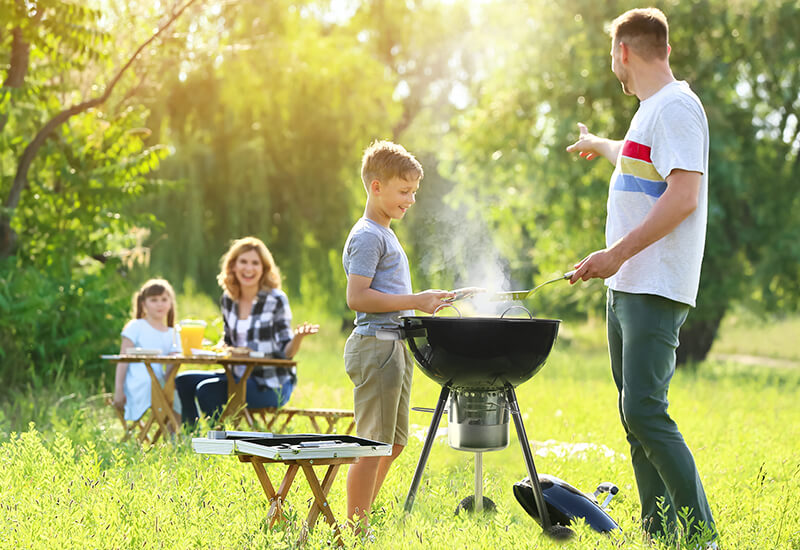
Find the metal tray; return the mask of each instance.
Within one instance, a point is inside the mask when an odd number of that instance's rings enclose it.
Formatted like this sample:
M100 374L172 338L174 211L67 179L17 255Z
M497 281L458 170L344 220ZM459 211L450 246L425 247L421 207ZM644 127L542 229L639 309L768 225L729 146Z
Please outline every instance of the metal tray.
M288 460L382 456L390 456L393 445L354 436L334 434L304 434L280 435L265 433L258 436L251 432L244 437L234 433L225 438L192 438L192 447L195 453L229 455L234 454L259 456L273 460Z

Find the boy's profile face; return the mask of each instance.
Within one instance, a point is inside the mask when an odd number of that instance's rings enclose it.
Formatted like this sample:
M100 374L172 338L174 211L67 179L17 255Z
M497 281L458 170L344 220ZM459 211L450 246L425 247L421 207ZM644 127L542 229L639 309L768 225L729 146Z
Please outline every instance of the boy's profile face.
M374 179L370 186L370 196L374 201L377 210L376 214L384 217L387 223L392 219L402 219L407 211L415 202L415 197L420 185L420 178L408 180L395 176L383 182Z

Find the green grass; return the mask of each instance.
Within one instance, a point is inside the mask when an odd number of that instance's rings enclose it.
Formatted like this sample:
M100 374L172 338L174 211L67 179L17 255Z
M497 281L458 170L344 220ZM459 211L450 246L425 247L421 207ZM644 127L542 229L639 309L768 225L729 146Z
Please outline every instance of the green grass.
M29 426L18 418L0 417L0 546L10 548L295 548L311 494L299 476L288 497L290 522L285 529L269 530L265 521L268 505L251 467L231 457L196 455L190 449L190 436L180 434L173 443L145 450L132 443L119 443L121 430L111 410L97 397L53 391L22 397L38 404L27 408L38 425ZM378 499L372 522L376 541L365 545L346 534L350 548L645 548L637 521L639 506L627 445L616 412L616 398L599 325L567 326L544 370L517 390L527 431L535 449L537 470L563 478L582 490L592 490L601 481L612 480L621 488L609 511L623 529L622 536L601 536L581 526L576 539L560 545L547 539L512 497L512 484L527 475L515 433L508 449L484 454L484 494L496 501L498 513L476 516L452 514L459 501L473 492L473 454L451 450L443 439L436 440L411 515L402 506L423 444L414 436L395 464ZM800 549L800 409L797 405L800 370L742 367L732 363L707 361L692 371L680 370L672 382L670 410L693 451L721 533L721 546L726 549ZM329 321L318 336L307 340L299 356L299 385L291 401L294 406L352 407L352 390L340 357L345 335L339 332L338 321ZM440 387L416 371L411 406L434 406ZM345 469L341 470L329 498L337 520L345 519ZM305 548L325 548L332 535L320 518ZM412 411L412 432L425 433L430 416ZM282 477L281 466L269 466L273 481ZM296 319L315 317L310 312L296 311ZM655 548L687 548L679 542Z
M764 318L751 313L741 312L735 312L725 318L720 329L720 333L711 350L713 354L748 355L800 362L800 316L772 318Z

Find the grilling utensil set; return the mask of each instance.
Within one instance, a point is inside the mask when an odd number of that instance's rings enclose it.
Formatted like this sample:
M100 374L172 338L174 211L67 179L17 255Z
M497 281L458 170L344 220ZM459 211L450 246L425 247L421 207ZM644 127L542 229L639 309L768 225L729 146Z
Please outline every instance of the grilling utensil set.
M534 293L543 286L559 281L571 278L575 272L574 270L565 273L558 277L548 280L529 290L507 291L501 291L491 292L488 297L488 301L513 301L524 300ZM479 287L466 287L454 290L455 296L444 301L451 302L472 298L481 293L488 292L486 289Z

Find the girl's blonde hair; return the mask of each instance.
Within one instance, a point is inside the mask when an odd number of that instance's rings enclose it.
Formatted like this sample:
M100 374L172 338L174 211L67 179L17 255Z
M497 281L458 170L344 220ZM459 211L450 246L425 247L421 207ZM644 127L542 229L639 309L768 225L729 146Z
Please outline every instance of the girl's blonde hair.
M254 249L260 258L262 266L262 273L258 288L262 290L281 289L280 271L275 262L272 255L264 243L256 237L249 236L234 241L221 259L221 270L217 277L218 285L234 299L238 299L240 292L239 284L234 272L234 267L239 256Z
M146 298L154 296L159 296L165 293L168 295L171 301L171 306L167 315L167 327L173 327L176 315L176 306L175 293L169 282L163 279L150 279L144 283L140 289L133 295L132 311L132 315L134 319L144 318L144 302Z

